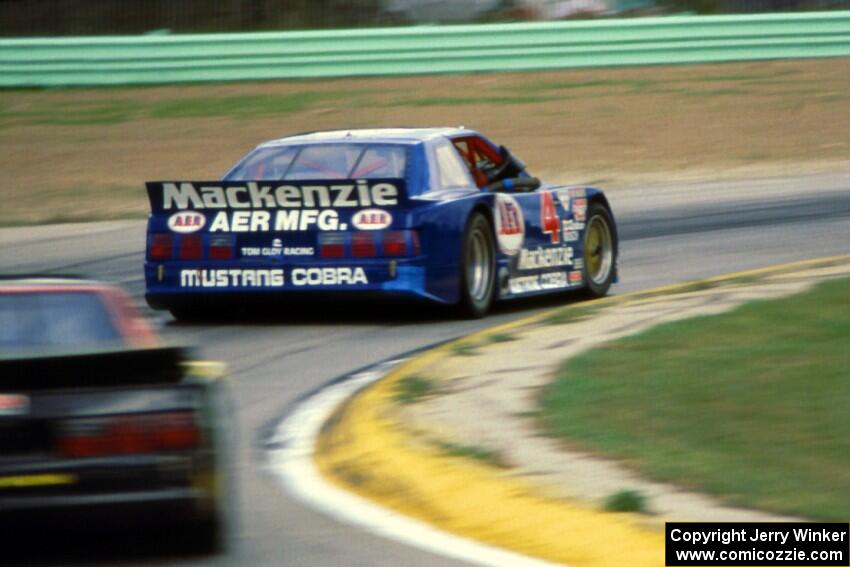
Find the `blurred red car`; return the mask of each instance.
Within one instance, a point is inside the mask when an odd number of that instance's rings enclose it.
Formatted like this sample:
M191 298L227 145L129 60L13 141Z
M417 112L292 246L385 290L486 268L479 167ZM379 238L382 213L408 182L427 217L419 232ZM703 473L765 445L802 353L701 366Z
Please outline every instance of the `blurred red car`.
M27 279L14 278L0 281L0 352L7 350L50 349L119 346L144 348L160 345L159 338L123 290L100 283L80 280L35 278Z
M185 349L165 346L122 290L100 283L67 279L0 279L0 519L14 527L65 516L69 525L78 524L84 514L108 519L110 528L149 519L158 524L179 522L203 548L215 548L220 542L223 525L227 518L228 466L223 445L229 435L222 364L193 360Z

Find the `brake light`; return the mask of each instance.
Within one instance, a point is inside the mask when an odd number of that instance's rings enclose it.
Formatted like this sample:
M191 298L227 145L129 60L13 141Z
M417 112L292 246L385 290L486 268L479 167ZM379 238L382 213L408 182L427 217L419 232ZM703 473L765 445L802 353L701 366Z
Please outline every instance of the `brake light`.
M404 256L406 255L415 256L419 255L420 251L418 232L414 231L388 231L384 233L382 241L382 251L384 256Z
M348 256L357 258L382 256L387 257L418 256L421 252L419 234L414 230L396 230L392 231L361 231L350 233L350 252L347 248L347 233L319 233L318 239L319 256L323 258L343 258Z
M215 235L210 237L209 250L209 258L217 260L228 260L233 258L234 254L234 237L230 235Z
M377 246L375 237L373 233L369 233L362 232L352 234L352 256L357 257L373 257L377 255Z
M389 231L384 233L382 242L383 254L385 256L404 256L407 252L407 242L406 233L402 231Z
M153 234L150 239L149 244L149 255L152 260L163 260L170 259L173 254L173 237L169 234Z
M201 236L199 235L189 235L181 237L179 249L179 257L184 260L191 259L201 259L203 251Z
M63 456L73 458L81 458L112 455L138 454L190 449L199 445L201 440L201 433L198 428L193 413L186 411L153 414L113 416L102 418L84 418L65 421L60 427L56 443L56 451Z
M326 258L340 258L345 256L345 235L340 233L323 233L319 235L319 246L320 256Z

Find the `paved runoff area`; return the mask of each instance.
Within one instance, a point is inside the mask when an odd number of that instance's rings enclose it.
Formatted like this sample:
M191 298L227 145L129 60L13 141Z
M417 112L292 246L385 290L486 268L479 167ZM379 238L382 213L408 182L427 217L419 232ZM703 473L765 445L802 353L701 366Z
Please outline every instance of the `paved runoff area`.
M663 527L665 521L715 521L748 522L799 520L758 511L730 508L707 496L641 478L615 461L580 452L542 435L535 422L539 389L552 380L565 360L597 346L675 320L726 312L748 301L781 297L806 291L822 280L850 275L850 256L790 264L644 292L581 303L480 332L419 355L343 405L327 423L319 439L315 459L320 471L332 482L390 508L431 523L447 531L532 556L573 565L663 565L664 544ZM603 512L603 500L626 489L644 494L651 515Z

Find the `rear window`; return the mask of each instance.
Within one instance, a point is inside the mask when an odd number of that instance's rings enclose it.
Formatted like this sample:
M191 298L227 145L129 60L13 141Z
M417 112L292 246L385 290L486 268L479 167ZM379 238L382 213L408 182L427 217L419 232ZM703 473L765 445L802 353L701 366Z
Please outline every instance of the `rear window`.
M0 294L0 349L37 349L55 347L72 347L97 346L122 342L122 337L112 320L109 312L99 296L92 292L27 292Z
M359 179L396 178L404 178L407 158L407 147L394 145L331 144L313 144L300 146L284 146L259 148L248 154L224 179L228 181L257 180Z

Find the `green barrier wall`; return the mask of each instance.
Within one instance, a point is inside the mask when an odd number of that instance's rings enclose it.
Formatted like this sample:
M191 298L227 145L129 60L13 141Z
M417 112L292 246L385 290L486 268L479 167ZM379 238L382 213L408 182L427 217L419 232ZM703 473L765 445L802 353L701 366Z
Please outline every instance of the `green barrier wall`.
M0 87L132 84L249 80L525 70L583 67L689 63L791 58L850 56L850 11L738 16L699 16L537 23L445 26L299 32L131 36L123 37L0 39Z

